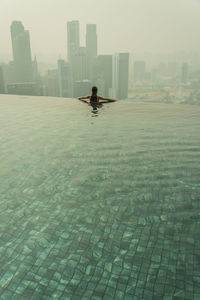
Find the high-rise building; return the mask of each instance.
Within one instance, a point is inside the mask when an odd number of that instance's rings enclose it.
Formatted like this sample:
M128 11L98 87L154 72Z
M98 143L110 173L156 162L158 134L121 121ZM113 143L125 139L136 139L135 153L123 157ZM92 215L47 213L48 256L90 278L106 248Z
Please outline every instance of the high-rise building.
M9 64L7 64L3 66L4 72L4 77L5 85L6 87L8 83L11 83L16 82L15 77L15 73L14 62L12 61L10 61Z
M68 58L68 62L72 63L71 62L72 58L75 53L76 53L80 46L80 41L79 26L79 22L77 21L69 21L71 22L67 22L67 42Z
M88 75L91 81L92 79L93 81L93 70L94 62L97 56L97 37L96 28L96 24L87 24L86 27L86 51L88 63Z
M176 77L177 73L178 75L179 68L179 64L176 62L168 62L167 69L167 75L172 77Z
M43 95L45 96L58 97L59 95L59 89L58 74L58 70L56 69L51 69L53 70L48 70L47 74L44 77L43 75L43 80L42 80L44 85L43 86Z
M76 52L72 57L71 64L71 68L73 83L76 81L84 80L88 79L89 75L88 74L88 62L87 58L86 49L85 47L79 47L79 48Z
M59 89L59 93L60 97L72 97L72 88L70 72L70 68L69 63L68 63L65 61L60 59L59 61L58 59L58 75Z
M93 75L94 80L94 84L98 86L98 89L100 85L102 86L101 90L104 91L104 95L105 97L109 97L109 91L111 87L112 89L112 55L99 55L96 60L95 65L93 69L94 71L93 70L94 77Z
M143 82L145 78L145 75L146 65L145 61L135 61L134 66L133 76L134 82Z
M129 73L129 53L118 53L113 56L113 64L112 87L112 91L111 96L118 99L124 99L128 98L128 93Z
M188 63L184 63L182 64L181 73L181 83L186 84L187 84L188 80L188 72L189 70Z
M30 42L29 31L25 30L23 24L19 21L13 21L11 25L11 36L13 53L13 57L15 73L15 81L20 83L29 82L33 81L33 73L32 66L31 51Z
M95 82L95 86L97 86L98 90L98 94L105 97L109 97L109 93L107 96L106 93L106 89L105 87L106 83L104 79L102 78L97 78Z
M32 63L33 76L33 80L36 81L38 80L39 74L38 69L38 65L36 57L35 57L33 62Z
M151 76L152 84L156 84L157 82L158 76L158 72L156 68L153 68L151 72Z
M73 90L73 96L75 97L79 97L87 95L91 93L91 81L89 80L79 80L81 81L77 81L74 83Z
M147 82L150 82L151 80L151 72L147 71L149 72L145 72L144 76L144 80Z
M96 58L97 56L97 37L96 28L96 24L87 24L86 27L86 47L88 56L92 58Z
M0 94L4 94L5 92L5 87L4 74L3 69L0 65Z
M35 82L24 82L20 83L11 83L7 84L7 86L8 94L21 95L33 95L38 96L40 95L40 91L37 83Z

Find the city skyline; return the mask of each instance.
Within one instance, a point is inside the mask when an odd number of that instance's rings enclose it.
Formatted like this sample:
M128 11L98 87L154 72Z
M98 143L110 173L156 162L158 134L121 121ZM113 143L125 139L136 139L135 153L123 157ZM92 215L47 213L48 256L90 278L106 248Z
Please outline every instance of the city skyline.
M66 59L67 52L66 47L66 22L74 20L79 20L81 29L80 34L81 45L85 46L84 42L86 34L86 24L97 24L99 40L99 52L103 54L110 54L116 52L164 52L177 52L181 51L190 52L200 52L200 45L198 37L198 29L200 26L200 21L198 15L198 10L200 7L200 2L196 0L189 1L187 0L171 0L160 3L158 0L150 1L126 0L123 5L120 1L116 3L112 0L106 5L105 0L95 3L95 8L91 0L85 0L83 5L80 0L73 1L69 0L65 1L61 0L55 6L55 0L48 1L44 0L42 3L37 0L31 3L23 0L19 2L12 0L2 0L0 6L0 34L4 42L1 46L0 53L0 61L8 61L12 51L8 27L13 20L20 20L31 32L33 56L37 56L39 60L54 62L59 58Z
M141 57L134 53L134 57L128 51L114 52L111 54L104 54L98 50L99 40L97 24L86 24L86 33L84 42L80 42L80 32L82 28L79 20L68 21L66 25L66 35L62 38L66 40L66 52L65 59L57 58L54 66L47 66L45 73L41 72L39 63L39 69L37 58L32 55L32 34L27 26L20 21L13 20L10 26L13 55L11 55L9 63L4 63L0 62L0 93L16 94L41 95L69 98L89 94L93 85L98 86L99 94L118 99L126 99L130 97L140 98L138 91L146 97L145 90L150 98L156 95L161 96L163 92L168 102L169 98L169 88L175 89L173 93L180 97L182 87L196 86L197 81L200 68L200 56L191 54L167 55L164 60L161 59L159 63L153 64L153 56L149 55L145 57ZM156 94L151 91L155 90ZM186 94L190 95L188 91Z
M25 30L24 24L20 21L13 20L11 24L10 29L12 45L12 60L7 64L0 65L1 76L0 81L0 92L12 94L46 95L50 96L71 97L79 97L84 94L89 94L92 86L97 85L100 89L101 93L108 97L114 97L118 99L123 99L128 98L129 72L129 53L127 52L110 55L102 55L98 56L98 41L97 28L96 24L86 24L85 48L80 43L80 31L79 20L75 20L67 22L67 60L57 59L57 68L52 69L48 69L46 75L42 77L38 69L37 59L32 60L31 49L31 42L29 30Z

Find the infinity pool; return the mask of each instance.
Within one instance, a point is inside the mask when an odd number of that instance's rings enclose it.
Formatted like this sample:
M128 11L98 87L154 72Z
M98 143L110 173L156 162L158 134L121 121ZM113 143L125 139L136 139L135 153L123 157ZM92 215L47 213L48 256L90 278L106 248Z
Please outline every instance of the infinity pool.
M143 103L134 103L130 101L122 101L106 104L98 111L94 111L86 104L73 99L15 96L6 96L0 95L0 299L28 300L53 299L71 300L84 299L106 300L153 299L189 299L200 300L200 107L187 105Z

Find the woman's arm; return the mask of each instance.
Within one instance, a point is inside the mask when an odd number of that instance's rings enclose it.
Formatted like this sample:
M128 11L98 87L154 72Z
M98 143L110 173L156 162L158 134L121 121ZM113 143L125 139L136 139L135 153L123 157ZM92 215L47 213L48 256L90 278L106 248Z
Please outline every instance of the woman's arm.
M85 99L89 99L90 97L90 95L86 96L82 96L77 98L79 100Z
M114 102L119 100L116 99L106 98L99 96L99 99L102 100L107 100L109 102Z

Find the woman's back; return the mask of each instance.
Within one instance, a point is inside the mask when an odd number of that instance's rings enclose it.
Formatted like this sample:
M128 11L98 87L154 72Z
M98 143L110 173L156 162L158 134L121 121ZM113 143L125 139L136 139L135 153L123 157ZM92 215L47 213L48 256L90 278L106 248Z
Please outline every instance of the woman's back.
M98 98L97 94L92 94L90 97L90 104L98 104L99 102L99 96Z
M91 105L95 105L99 103L99 97L97 95L97 88L98 87L94 86L92 88L92 95L90 97L90 103Z
M89 102L82 100L85 99L89 99L90 101L90 105L95 106L102 106L102 101L100 103L100 100L106 101L107 102L114 102L118 100L115 99L105 98L97 95L97 92L98 90L96 86L93 86L92 89L92 94L87 96L78 97L78 99L83 101L87 103Z

